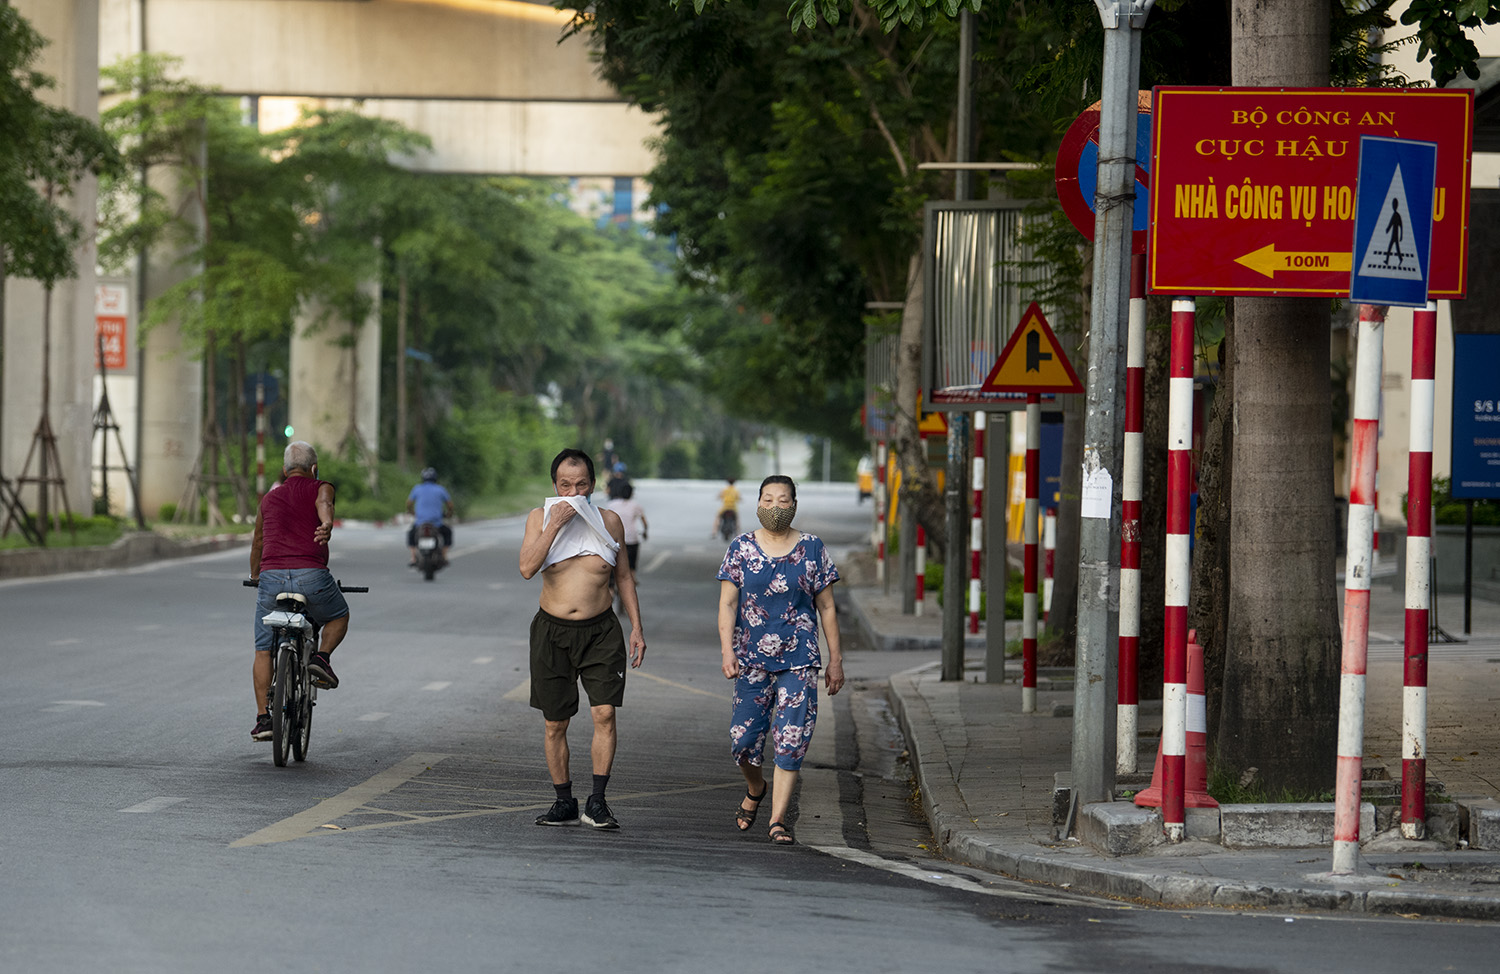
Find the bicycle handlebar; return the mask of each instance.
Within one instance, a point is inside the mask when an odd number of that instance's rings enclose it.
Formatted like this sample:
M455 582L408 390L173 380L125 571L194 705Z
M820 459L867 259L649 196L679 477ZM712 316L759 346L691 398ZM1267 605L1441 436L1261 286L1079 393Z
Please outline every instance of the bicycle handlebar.
M369 586L346 586L339 580L337 584L341 592L350 593L369 593ZM258 581L253 579L246 578L242 580L242 586L247 587L254 588L258 587Z

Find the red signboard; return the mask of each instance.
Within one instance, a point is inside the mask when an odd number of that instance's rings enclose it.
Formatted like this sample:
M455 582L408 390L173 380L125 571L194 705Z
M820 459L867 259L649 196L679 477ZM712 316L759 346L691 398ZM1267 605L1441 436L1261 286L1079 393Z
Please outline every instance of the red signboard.
M1463 297L1466 287L1466 252L1473 109L1473 91L1454 89L1288 89L1159 87L1154 89L1148 285L1153 293L1189 295L1346 296L1349 292L1360 135L1434 142L1438 145L1429 288L1432 299Z
M96 286L95 312L96 316L95 369L101 368L100 356L102 350L103 368L108 371L122 371L127 369L128 317L128 289L123 284L101 283Z
M95 369L100 368L99 353L102 349L103 357L103 368L109 371L121 371L127 368L126 353L126 337L127 321L126 316L96 315L96 342Z

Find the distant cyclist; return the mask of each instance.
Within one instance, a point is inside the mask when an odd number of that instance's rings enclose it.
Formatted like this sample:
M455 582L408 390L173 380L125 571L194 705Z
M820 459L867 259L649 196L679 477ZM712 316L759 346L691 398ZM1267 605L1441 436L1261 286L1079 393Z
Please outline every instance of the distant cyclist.
M720 508L716 515L711 537L716 534L726 541L738 533L739 522L737 510L740 494L736 487L734 478L727 478L727 486L719 492Z
M406 503L406 510L415 516L407 535L407 541L410 552L410 568L417 565L417 532L421 524L435 524L439 528L443 549L443 560L447 560L452 543L452 529L443 519L454 516L454 507L448 491L438 483L435 468L427 467L421 473L421 481L412 488Z

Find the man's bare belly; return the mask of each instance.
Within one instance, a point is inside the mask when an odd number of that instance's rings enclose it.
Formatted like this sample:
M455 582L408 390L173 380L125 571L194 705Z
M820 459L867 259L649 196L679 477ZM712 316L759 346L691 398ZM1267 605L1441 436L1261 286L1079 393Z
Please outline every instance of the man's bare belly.
M612 597L609 582L615 569L599 556L590 554L577 556L550 566L542 572L543 585L540 598L540 608L550 615L565 619L586 619L598 616L611 607Z

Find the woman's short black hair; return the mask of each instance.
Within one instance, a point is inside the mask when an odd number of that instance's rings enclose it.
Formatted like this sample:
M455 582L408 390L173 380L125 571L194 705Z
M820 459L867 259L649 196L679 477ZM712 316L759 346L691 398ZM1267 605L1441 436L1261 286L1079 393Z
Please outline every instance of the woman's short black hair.
M595 482L595 470L592 458L584 451L572 448L567 448L560 451L551 463L551 481L556 484L558 468L565 462L580 462L584 464L591 484Z
M789 487L792 497L793 502L796 503L796 486L794 481L789 477L785 475L772 475L767 477L762 481L757 497L762 493L768 485L775 484L782 484Z

